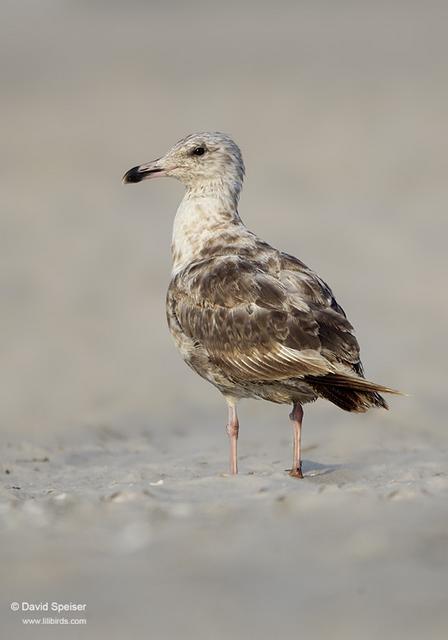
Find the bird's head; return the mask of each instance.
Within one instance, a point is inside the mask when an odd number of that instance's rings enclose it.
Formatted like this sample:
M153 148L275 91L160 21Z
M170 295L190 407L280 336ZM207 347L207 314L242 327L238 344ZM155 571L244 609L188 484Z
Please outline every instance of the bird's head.
M225 134L217 132L203 132L189 135L178 142L163 156L151 162L136 166L127 171L123 178L123 183L134 183L157 177L174 177L184 184L189 191L207 193L213 190L223 189L231 192L237 199L240 191L244 175L244 165L240 149L232 139Z

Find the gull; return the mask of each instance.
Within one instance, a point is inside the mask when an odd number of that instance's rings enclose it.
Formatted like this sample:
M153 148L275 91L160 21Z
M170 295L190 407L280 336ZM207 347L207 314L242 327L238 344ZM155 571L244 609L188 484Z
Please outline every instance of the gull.
M177 347L186 363L222 393L228 405L227 431L230 441L230 474L237 474L237 443L239 431L237 404L242 398L259 398L276 403L293 405L289 416L293 427L293 463L289 475L302 479L301 433L304 404L323 398L349 412L364 412L373 407L389 408L379 392L400 393L364 378L359 346L351 325L328 285L300 260L269 245L246 228L237 210L245 171L241 150L230 137L220 132L202 132L189 135L178 142L163 156L151 162L131 168L123 177L124 183L135 183L158 177L174 177L185 185L185 193L174 219L171 249L172 257L172 273L166 303L168 325Z

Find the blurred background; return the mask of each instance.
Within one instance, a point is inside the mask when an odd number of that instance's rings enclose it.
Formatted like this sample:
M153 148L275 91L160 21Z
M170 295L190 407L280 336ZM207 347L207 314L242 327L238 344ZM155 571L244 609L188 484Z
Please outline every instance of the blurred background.
M165 325L164 297L170 274L170 238L173 219L183 188L171 180L124 188L121 175L133 165L159 156L181 137L197 130L222 130L231 134L242 148L248 171L239 211L247 225L271 243L300 257L328 281L356 327L368 375L414 396L399 408L437 428L444 388L443 351L447 306L445 284L448 124L447 84L446 3L321 2L236 3L75 2L42 0L38 3L3 3L0 47L2 60L1 249L1 416L4 430L41 437L43 430L59 434L82 423L137 420L150 424L162 416L168 429L183 415L222 412L222 400L180 362Z
M446 437L446 254L448 187L447 3L436 1L306 1L250 2L50 0L15 2L4 0L0 11L1 109L0 332L0 411L2 439L9 446L25 442L44 447L51 443L86 442L103 428L124 439L141 435L156 443L160 450L182 457L211 449L226 468L225 407L218 393L184 366L172 343L165 321L165 293L170 277L170 228L183 191L181 185L168 179L124 188L120 178L128 168L162 155L176 140L193 131L218 130L229 133L242 149L248 171L239 211L247 226L268 242L299 257L328 282L356 328L368 377L411 394L409 398L392 401L393 411L352 417L322 402L306 411L304 441L352 460L369 448L401 443L404 451L424 444L437 450ZM241 445L243 454L275 452L279 469L290 459L287 408L252 402L241 405Z

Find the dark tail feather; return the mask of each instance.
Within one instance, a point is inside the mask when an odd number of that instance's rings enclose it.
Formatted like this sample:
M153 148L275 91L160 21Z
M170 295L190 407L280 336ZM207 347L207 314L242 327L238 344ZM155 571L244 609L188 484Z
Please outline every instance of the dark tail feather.
M382 396L377 392L390 393L398 395L402 395L400 392L378 384L368 381L363 378L342 374L336 373L323 376L307 376L306 379L320 396L329 400L341 408L347 411L358 412L364 412L373 407L380 407L388 409L388 405Z

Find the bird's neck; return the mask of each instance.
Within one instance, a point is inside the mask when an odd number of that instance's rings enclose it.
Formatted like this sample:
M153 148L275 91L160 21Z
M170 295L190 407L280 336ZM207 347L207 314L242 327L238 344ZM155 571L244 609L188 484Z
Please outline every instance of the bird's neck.
M220 207L226 209L232 209L236 211L242 186L242 174L235 172L229 172L219 176L211 178L196 180L186 183L186 191L183 201L203 199L206 198L212 203L219 204Z
M237 240L248 231L241 220L237 211L237 197L228 192L204 187L200 189L188 189L177 211L174 222L171 248L174 274L193 262L213 256L213 251L221 248L224 243L228 245Z

